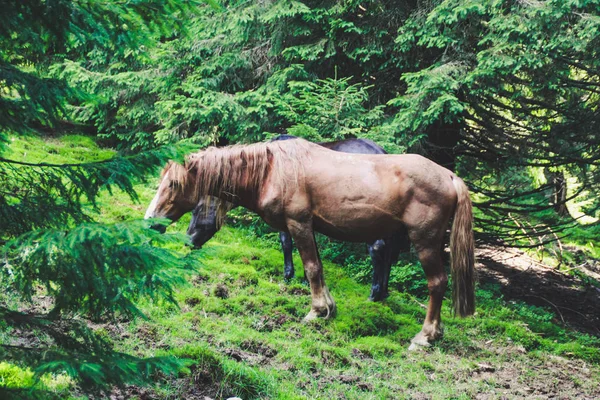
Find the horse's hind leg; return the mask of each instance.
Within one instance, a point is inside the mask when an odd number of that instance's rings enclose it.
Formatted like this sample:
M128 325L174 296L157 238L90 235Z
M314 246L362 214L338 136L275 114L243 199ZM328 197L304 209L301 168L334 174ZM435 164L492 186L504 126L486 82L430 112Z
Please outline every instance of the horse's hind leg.
M443 266L440 250L439 242L436 240L434 245L430 245L426 247L413 242L418 252L419 258L427 278L429 294L429 301L425 320L421 331L412 339L411 343L410 350L416 349L420 346L428 346L433 341L440 338L443 333L441 325L441 307L443 298L447 285L448 278Z
M319 317L329 318L334 316L336 311L336 306L334 300L324 282L322 263L320 259L313 232L311 223L292 220L288 220L288 228L299 252L302 260L306 277L310 285L311 291L312 303L311 310L303 321L309 321Z
M282 246L282 250L284 255L284 279L289 280L293 278L295 273L294 269L292 253L293 247L291 234L282 231L279 235L280 241Z

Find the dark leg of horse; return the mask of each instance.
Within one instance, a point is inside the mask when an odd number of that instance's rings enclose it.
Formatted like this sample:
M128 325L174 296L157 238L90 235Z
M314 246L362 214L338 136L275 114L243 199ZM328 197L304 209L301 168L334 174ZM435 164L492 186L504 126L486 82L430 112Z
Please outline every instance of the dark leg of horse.
M368 246L373 268L373 278L371 292L368 300L375 301L383 301L388 295L387 291L385 291L384 286L386 274L386 270L390 269L386 262L386 241L381 239L376 241L371 245ZM389 272L387 275L389 280Z
M412 339L409 350L413 350L421 346L429 346L431 342L441 337L443 333L441 326L441 307L443 298L447 285L448 278L443 266L440 250L440 246L436 244L425 248L416 245L420 260L428 281L429 300L426 317L421 331Z
M315 240L311 222L300 222L293 220L288 220L288 228L299 251L303 264L306 277L310 285L311 291L312 303L311 310L304 319L305 323L319 317L329 318L335 316L336 308L335 302L324 282L322 263L321 262Z
M369 299L373 301L380 301L386 299L389 295L388 287L391 268L398 260L400 252L408 252L410 249L410 242L406 230L403 230L384 240L379 240L369 247L369 252L371 256L373 267L373 280L371 292Z
M282 246L282 250L284 255L284 277L287 281L294 277L294 269L292 253L293 248L292 239L290 234L282 231L279 234L280 241Z
M389 295L388 287L391 270L391 268L398 260L400 252L407 252L410 248L410 244L407 233L405 231L393 235L391 239L386 240L386 269L384 275L384 279L382 284L384 293L386 299Z

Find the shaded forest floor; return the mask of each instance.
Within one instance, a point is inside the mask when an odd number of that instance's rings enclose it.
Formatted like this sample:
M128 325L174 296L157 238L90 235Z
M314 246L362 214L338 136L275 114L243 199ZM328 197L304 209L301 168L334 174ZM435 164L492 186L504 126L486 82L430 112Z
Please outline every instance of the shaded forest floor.
M570 275L539 262L518 249L506 248L498 248L484 245L477 248L478 271L481 284L499 284L505 300L514 301L521 301L531 305L548 308L553 311L555 315L554 322L567 326L573 329L600 337L600 288L576 276ZM592 262L582 265L579 269L584 275L596 280L600 269L600 263Z

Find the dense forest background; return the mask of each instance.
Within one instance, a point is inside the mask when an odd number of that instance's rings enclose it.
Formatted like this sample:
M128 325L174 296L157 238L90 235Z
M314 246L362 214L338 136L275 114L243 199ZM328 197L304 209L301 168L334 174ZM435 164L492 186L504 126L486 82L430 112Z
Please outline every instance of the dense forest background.
M84 391L103 390L115 384L136 383L180 370L183 361L171 356L138 358L117 351L83 322L131 318L142 313L136 303L143 296L175 302L174 291L199 261L188 253L173 250L184 238L177 234L159 235L141 221L104 222L98 215L102 193L124 192L134 201L138 200L136 184L153 178L164 162L205 146L265 141L279 134L293 134L316 142L358 137L371 139L392 153L418 152L455 171L468 183L475 206L477 241L536 249L567 266L579 259L568 248L598 258L600 198L600 1L595 0L293 1L194 1L2 0L0 19L0 242L2 246L0 284L19 300L0 302L0 324L6 338L16 331L42 332L47 339L40 347L6 343L0 349L1 358L34 367L39 377L48 372L67 372ZM71 133L83 134L110 151L80 162L23 161L10 156L10 144L17 138L54 138ZM53 299L48 313L28 313L19 308L19 301L32 299L41 290ZM0 385L0 393L21 394ZM43 389L26 395L50 396ZM332 244L329 253L346 251Z

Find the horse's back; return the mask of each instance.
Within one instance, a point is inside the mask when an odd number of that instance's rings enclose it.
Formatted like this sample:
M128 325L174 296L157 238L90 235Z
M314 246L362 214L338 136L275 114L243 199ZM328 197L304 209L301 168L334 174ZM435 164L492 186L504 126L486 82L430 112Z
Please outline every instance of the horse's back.
M299 185L289 191L306 200L302 203L311 208L316 230L338 239L352 241L368 241L391 235L406 226L412 226L419 223L419 218L433 223L433 215L442 215L442 221L450 215L456 201L456 193L452 183L452 172L421 156L413 154L403 155L378 155L341 153L318 146L309 144L307 148L310 153L299 171L302 175L298 181Z
M334 142L318 143L322 146L328 149L340 152L358 154L388 154L385 150L374 142L367 139L358 138L354 139L348 139Z

